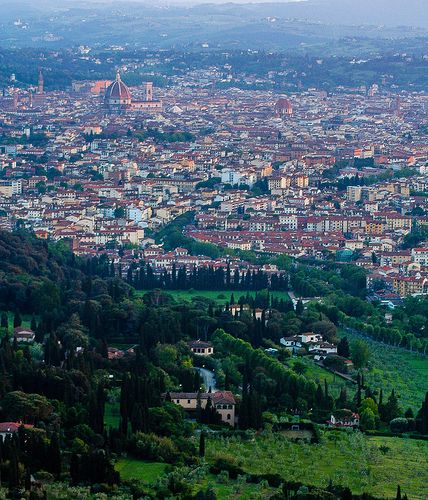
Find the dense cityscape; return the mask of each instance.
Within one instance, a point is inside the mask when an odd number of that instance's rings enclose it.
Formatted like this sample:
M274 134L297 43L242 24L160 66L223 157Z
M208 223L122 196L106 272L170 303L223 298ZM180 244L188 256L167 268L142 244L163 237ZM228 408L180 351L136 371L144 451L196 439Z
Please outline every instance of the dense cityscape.
M0 467L0 499L229 499L422 499L427 497L428 381L428 57L425 30L391 41L392 53L387 47L392 31L371 40L344 37L338 57L331 40L323 58L317 44L304 55L297 51L257 49L230 48L205 41L187 49L131 46L127 43L66 45L64 36L47 33L38 47L17 49L13 33L45 21L25 21L25 15L7 21L0 51ZM64 22L59 13L50 22Z

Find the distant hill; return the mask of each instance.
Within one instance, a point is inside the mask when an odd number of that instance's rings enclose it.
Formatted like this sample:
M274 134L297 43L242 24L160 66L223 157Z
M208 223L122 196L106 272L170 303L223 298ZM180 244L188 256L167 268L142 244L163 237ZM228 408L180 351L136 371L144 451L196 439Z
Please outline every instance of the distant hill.
M6 47L40 46L61 47L80 44L127 44L159 48L194 48L206 43L217 48L254 48L280 50L306 45L318 45L345 37L364 37L372 39L390 39L428 35L428 11L425 0L310 0L298 2L272 3L203 3L199 5L163 5L135 1L95 2L42 0L37 2L0 0L2 15L0 21L0 45Z

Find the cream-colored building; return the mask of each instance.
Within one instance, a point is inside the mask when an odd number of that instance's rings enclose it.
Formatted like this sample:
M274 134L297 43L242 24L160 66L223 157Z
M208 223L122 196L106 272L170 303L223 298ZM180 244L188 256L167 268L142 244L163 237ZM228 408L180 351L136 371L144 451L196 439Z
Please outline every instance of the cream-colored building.
M214 348L211 342L208 342L199 340L195 340L193 341L189 341L187 344L190 349L194 354L202 356L209 356L213 354L214 352Z
M221 416L222 422L226 423L233 427L235 424L235 413L236 401L231 391L218 391L211 393L194 393L174 392L168 393L171 402L180 405L182 408L190 413L196 413L198 405L198 399L200 399L201 408L205 408L209 398L211 401L212 405Z

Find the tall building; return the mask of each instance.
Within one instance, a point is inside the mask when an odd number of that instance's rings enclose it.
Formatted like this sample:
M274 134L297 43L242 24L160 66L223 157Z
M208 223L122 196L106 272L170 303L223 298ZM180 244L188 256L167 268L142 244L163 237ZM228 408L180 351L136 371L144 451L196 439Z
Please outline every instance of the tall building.
M148 102L153 101L153 83L151 82L147 82L146 85L146 101Z
M39 94L43 94L44 92L44 79L43 75L42 70L39 71L38 82L38 86L37 93Z

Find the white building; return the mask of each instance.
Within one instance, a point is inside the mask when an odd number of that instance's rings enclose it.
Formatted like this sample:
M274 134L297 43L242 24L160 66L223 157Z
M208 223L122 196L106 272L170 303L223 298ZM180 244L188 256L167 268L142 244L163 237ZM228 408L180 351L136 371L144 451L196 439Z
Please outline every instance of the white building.
M221 172L221 182L224 184L239 185L242 181L242 175L238 172L234 170L230 169L223 169Z

